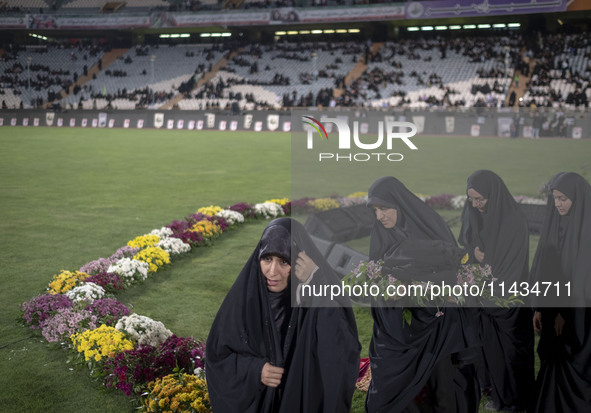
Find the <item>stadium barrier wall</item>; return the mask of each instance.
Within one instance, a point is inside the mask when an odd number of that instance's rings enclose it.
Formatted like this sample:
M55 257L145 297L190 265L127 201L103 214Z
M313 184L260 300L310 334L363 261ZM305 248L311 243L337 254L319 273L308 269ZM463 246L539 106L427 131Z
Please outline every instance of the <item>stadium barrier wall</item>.
M183 130L254 131L281 131L285 132L303 131L303 122L292 119L290 111L257 111L234 114L227 111L214 110L194 111L170 110L163 111L153 110L76 110L54 111L36 109L0 110L0 126L112 128ZM405 111L401 110L372 112L372 117L381 116L389 120L413 122L417 127L419 135L431 135L490 136L507 137L511 136L511 124L518 124L516 137L531 137L533 129L533 111L519 112L481 109L463 111ZM544 115L548 120L542 128L540 136L556 136L577 139L591 138L591 116L584 112L563 113L544 110ZM378 132L376 122L363 123L367 116L367 112L355 111L363 132L373 134ZM551 132L553 127L552 122L557 113L562 113L564 126L559 134ZM309 114L320 120L325 112L312 107Z

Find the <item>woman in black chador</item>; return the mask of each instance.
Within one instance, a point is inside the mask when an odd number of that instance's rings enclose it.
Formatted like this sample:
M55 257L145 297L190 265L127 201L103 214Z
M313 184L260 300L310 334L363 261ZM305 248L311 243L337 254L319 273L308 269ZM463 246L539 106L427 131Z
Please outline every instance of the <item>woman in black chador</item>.
M374 326L369 352L372 377L366 400L366 412L371 413L425 412L451 412L476 411L478 406L477 391L472 387L473 381L466 366L462 367L464 353L477 345L474 332L462 309L447 308L410 308L412 316L410 326L403 321L403 309L374 304L372 311ZM417 241L445 242L453 249L458 249L451 231L442 218L394 177L383 177L374 182L369 191L367 205L375 210L376 218L371 234L369 259L374 260L384 259L384 267L408 244ZM412 275L419 279L436 281L442 274L422 274L418 271ZM425 254L431 252L426 245ZM455 271L451 276L455 280Z
M287 218L273 220L264 231L260 241L225 298L214 321L206 345L206 376L213 413L330 412L348 412L359 370L359 358L360 348L354 316L351 308L338 307L320 308L298 306L299 284L304 283L331 283L339 281L300 223ZM293 271L291 265L292 253L295 263Z
M467 186L468 199L462 213L462 225L459 242L468 250L473 263L488 264L497 283L504 282L506 292L514 282L520 283L528 280L529 248L529 233L526 217L500 177L492 171L480 170L475 172L468 178ZM478 371L478 376L484 391L490 389L490 400L487 406L490 410L517 411L525 410L530 402L534 379L534 339L531 324L531 308L496 308L491 306L480 309L479 332L483 346Z
M543 225L531 272L531 282L551 282L554 300L538 301L539 308L534 315L534 328L541 333L538 349L541 365L536 384L536 399L533 411L547 413L563 412L576 413L591 412L591 308L591 232L591 186L577 173L560 173L550 181L550 191ZM554 285L557 281L560 285L560 297L557 297ZM566 297L567 291L565 284L570 282L570 296Z

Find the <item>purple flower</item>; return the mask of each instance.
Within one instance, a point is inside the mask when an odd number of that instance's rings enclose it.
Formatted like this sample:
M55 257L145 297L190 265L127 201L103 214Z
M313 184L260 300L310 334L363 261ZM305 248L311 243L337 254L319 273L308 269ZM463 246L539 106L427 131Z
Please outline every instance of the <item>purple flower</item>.
M173 231L173 236L184 233L184 232L188 231L191 226L186 220L176 220L171 222L172 223L167 226L169 228Z
M246 217L250 217L254 216L255 213L253 209L253 205L241 202L233 205L227 208L229 209L240 213Z
M282 207L283 211L286 216L290 216L291 214L291 201L282 205Z
M200 233L186 230L186 232L175 234L171 237L179 238L184 242L194 247L198 247L199 246L204 242L204 238L203 237Z
M23 317L26 323L31 326L32 329L39 329L42 323L51 317L60 309L69 308L73 306L73 303L71 299L64 295L58 294L44 294L34 297L29 301L22 304L23 312L24 312Z
M100 324L106 324L112 326L114 326L121 317L129 315L130 311L128 307L116 300L108 298L96 300L85 309L98 317Z
M100 258L90 262L81 267L79 271L92 275L95 275L102 272L106 272L109 267L113 262L111 259L105 258Z
M382 267L377 263L374 261L369 261L366 268L367 276L370 279L376 279L380 277L381 275L381 271Z
M230 225L226 219L226 218L218 216L216 216L208 218L209 221L214 223L221 228L222 232L226 230Z
M123 281L116 273L101 272L85 279L85 282L91 282L101 286L108 292L113 293L120 290L123 290L125 286Z
M203 214L201 213L196 213L188 216L185 219L190 225L191 226L198 222L212 217Z
M303 198L291 201L291 213L294 214L304 214L308 213L313 212L313 207L309 205L308 201L316 199L314 198L306 197L308 198Z
M454 198L454 195L448 194L442 194L440 195L434 196L427 198L425 202L432 208L435 209L454 210L453 206L451 203L451 199Z
M204 344L191 337L178 337L173 335L157 347L146 345L140 345L134 349L122 352L113 358L106 361L105 368L107 375L106 388L114 388L122 390L128 396L140 394L145 391L149 382L174 372L175 368L183 369L185 372L192 373L197 367L204 368Z
M97 317L90 312L84 309L76 311L72 308L63 308L58 310L52 317L46 320L41 324L42 334L48 342L56 342L65 340L73 334L79 332L89 329L96 329L99 325Z
M135 248L127 246L124 246L120 248L109 258L113 262L111 263L116 263L118 261L123 258L131 258L139 252L140 248Z

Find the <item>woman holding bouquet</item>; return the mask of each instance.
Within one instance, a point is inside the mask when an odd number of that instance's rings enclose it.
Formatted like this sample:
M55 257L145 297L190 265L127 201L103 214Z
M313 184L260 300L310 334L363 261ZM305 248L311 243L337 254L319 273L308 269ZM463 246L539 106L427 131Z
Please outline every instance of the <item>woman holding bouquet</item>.
M404 321L404 308L376 304L372 306L374 326L369 352L372 378L366 400L367 413L425 411L450 412L477 411L479 402L471 371L471 365L466 365L466 355L479 344L463 310L455 308L415 308L407 309L411 314L410 325ZM432 255L428 248L442 242L453 249L458 249L450 229L438 214L406 188L400 181L393 177L383 177L374 182L368 192L368 206L375 210L376 219L371 232L369 260L384 260L384 267L411 241L425 241L425 254ZM423 279L436 279L441 274L417 271L414 275Z
M290 219L274 219L263 232L261 239L224 300L213 323L206 345L206 375L213 413L330 412L349 412L355 384L358 375L360 346L354 317L351 308L336 306L329 308L311 307L322 303L300 302L299 286L303 283L334 283L338 279L301 224ZM292 256L295 264L292 270Z
M467 179L467 199L462 214L462 225L459 241L469 252L473 263L488 264L497 283L504 282L507 291L515 282L517 286L528 278L529 250L529 232L526 218L501 178L490 170L478 170ZM531 399L534 377L533 330L531 326L531 308L496 308L491 305L480 309L479 318L479 332L483 346L477 372L481 387L490 394L491 401L486 405L489 410L521 411L526 409Z
M541 364L536 383L536 397L533 412L539 413L562 412L591 412L591 221L591 185L577 173L559 173L550 182L550 192L539 242L532 266L530 282L548 282L555 288L556 283L561 287L559 296L554 289L550 297L538 297L538 309L534 314L534 328L541 333L538 349ZM566 283L570 283L570 295L566 287Z

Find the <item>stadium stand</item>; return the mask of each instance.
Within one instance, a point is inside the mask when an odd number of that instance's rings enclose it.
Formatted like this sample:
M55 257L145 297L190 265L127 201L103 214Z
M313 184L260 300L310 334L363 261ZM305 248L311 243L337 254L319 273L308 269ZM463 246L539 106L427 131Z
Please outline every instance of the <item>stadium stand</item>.
M423 108L438 107L499 107L504 106L572 108L587 107L591 94L591 46L587 34L538 34L534 43L525 40L518 31L496 31L479 35L461 36L414 35L383 42L357 41L286 41L284 37L273 43L251 44L239 49L230 41L213 44L141 45L132 48L107 50L103 47L48 43L23 47L8 44L0 55L0 97L5 108L39 107L55 103L63 107L92 109L177 108L184 110L219 108L237 111L260 108L325 107ZM61 7L96 7L106 1L74 0L60 3ZM49 4L44 1L22 2L32 7ZM129 1L128 5L140 4L147 6L147 2Z

